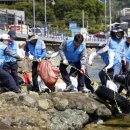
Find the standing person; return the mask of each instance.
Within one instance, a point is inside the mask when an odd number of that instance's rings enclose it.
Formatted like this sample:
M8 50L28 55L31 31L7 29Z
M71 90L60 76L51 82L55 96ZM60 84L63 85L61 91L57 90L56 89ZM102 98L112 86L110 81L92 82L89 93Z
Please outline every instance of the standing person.
M80 34L76 34L73 39L66 41L65 41L60 45L59 50L60 58L61 56L60 70L62 77L67 86L65 90L65 92L69 92L69 91L73 90L73 86L71 82L69 73L67 72L67 68L70 63L71 65L76 67L76 68L81 71L79 72L78 70L77 74L78 72L78 91L83 91L84 93L84 77L86 66L86 47L84 43L83 45L83 40L84 40L82 35Z
M33 86L32 90L38 92L39 92L38 79L37 81L38 76L37 71L38 61L42 61L41 60L46 58L46 47L44 42L40 39L39 38L37 35L32 35L34 36L31 36L28 42L25 47L25 54L28 58L29 57L30 60L33 61L32 64L32 76Z
M11 74L15 81L15 82L19 89L21 89L19 84L18 73L17 72L18 68L17 59L7 55L5 58L5 62L3 68L3 69ZM15 30L10 30L8 33L8 34L10 37L10 41L8 47L12 52L12 53L17 54L18 54L18 46L15 40L16 36L16 34Z
M125 54L126 66L126 70L127 72L129 68L130 56L130 35L126 36L125 49Z
M113 50L113 51L115 54L115 60L114 58L115 66L113 75L113 79L115 75L120 73L121 72L122 64L122 59L125 59L125 46L124 35L124 31L119 27L117 27L111 31L111 39L109 41L108 45L111 50Z
M13 53L12 52L8 47L8 46L10 39L9 35L5 34L3 34L1 35L0 50L0 80L3 84L9 91L13 91L14 92L19 93L20 91L13 78L8 72L3 69L3 66L5 61L6 55L10 56L14 58L20 59L21 58L17 55Z
M129 70L130 65L129 67L130 57L130 35L128 35L127 37L126 35L125 48L125 59L122 60L122 74L127 74L127 73ZM121 85L119 91L119 93L121 93L124 87ZM127 95L129 95L130 97L130 91L127 91Z

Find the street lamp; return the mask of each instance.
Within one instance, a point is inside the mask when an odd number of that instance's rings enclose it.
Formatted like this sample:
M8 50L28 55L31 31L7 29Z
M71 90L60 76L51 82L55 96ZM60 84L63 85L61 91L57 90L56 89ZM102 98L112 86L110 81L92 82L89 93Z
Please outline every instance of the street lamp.
M33 24L34 32L33 32L35 35L35 0L33 0Z
M45 0L44 1L44 10L45 8L44 13L45 13L44 16L44 21L45 19L44 24L44 35L47 36L48 32L47 17L47 13L46 8L47 1ZM52 3L52 5L55 5L55 1L53 0Z
M111 31L112 18L111 9L111 0L109 0L109 30Z

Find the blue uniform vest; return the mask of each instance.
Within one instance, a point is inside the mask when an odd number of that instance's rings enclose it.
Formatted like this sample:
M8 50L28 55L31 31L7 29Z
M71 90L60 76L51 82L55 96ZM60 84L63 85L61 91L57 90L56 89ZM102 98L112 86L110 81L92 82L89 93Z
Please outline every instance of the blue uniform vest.
M16 41L12 40L14 41L11 41L9 45L8 46L8 47L11 51L12 53L17 54L17 45ZM16 59L10 56L6 56L5 58L5 62L16 62Z
M78 48L74 51L74 41L72 40L68 40L70 41L67 41L65 52L66 58L69 62L74 62L72 63L77 62L81 59L80 58L81 52L86 48L84 44L82 43L80 44Z
M34 56L35 59L37 59L41 58L42 52L43 51L42 48L43 41L38 39L35 46L34 46L30 43L28 43L28 48L30 52L30 54Z
M114 63L121 63L122 58L125 50L125 41L123 39L121 40L120 41L111 39L109 43L109 48L113 50L115 52L115 56Z
M125 59L126 57L126 62L130 62L130 47L128 47L125 43L125 57L126 55Z
M3 44L5 43L0 42L0 68L2 68L5 60L5 56L4 51L6 49L7 45Z
M102 60L103 60L106 65L106 67L109 63L109 56L108 58L109 54L108 56L108 50L107 52L99 54L100 55Z

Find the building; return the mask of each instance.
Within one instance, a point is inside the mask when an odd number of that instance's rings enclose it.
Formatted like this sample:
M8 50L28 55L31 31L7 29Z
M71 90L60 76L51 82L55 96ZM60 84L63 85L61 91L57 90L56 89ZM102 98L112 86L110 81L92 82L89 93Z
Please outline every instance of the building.
M119 16L117 20L117 21L121 23L126 22L128 23L128 28L130 28L130 8L125 8L121 10L119 14Z
M15 25L21 24L25 24L25 12L24 11L9 9L0 9L0 29L8 28L10 24L11 26L12 24Z
M121 25L123 29L126 33L126 34L130 34L130 30L129 32L130 28L130 8L125 8L123 9L119 12L118 17L116 21L117 22Z

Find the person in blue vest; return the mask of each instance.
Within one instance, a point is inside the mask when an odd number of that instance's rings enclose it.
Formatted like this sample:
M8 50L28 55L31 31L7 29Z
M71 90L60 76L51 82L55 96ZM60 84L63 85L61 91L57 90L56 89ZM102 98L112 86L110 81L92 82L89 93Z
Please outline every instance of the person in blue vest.
M18 68L17 59L7 55L5 58L5 62L3 68L5 70L11 74L15 81L15 82L19 89L21 89L19 84L18 73L17 72ZM8 46L8 47L14 54L18 54L18 46L16 40L15 42L16 34L15 30L10 30L8 33L8 34L10 37L10 42Z
M8 46L10 39L9 35L7 34L2 34L0 38L1 39L0 46L0 80L5 87L7 91L12 91L17 93L21 92L20 91L15 82L13 78L8 72L3 69L3 66L5 61L6 55L10 56L17 59L20 59L19 55L14 54L8 47Z
M124 32L120 26L118 26L112 30L111 33L111 38L108 43L109 48L114 51L115 55L115 57L114 61L115 65L114 69L113 78L116 77L114 76L121 73L122 65L122 60L125 59L125 43L124 36ZM119 90L119 85L117 82L116 84L118 87Z
M84 43L83 44L84 37L83 39L83 35L79 34L76 34L73 39L72 39L65 41L60 45L59 50L60 58L61 56L60 70L62 77L67 86L66 87L65 92L68 92L73 90L73 86L71 82L69 73L67 72L67 68L69 65L70 64L75 67L79 70L81 71L78 71L78 91L80 91L84 92L84 76L86 69L86 47Z
M101 43L96 51L91 54L90 54L88 62L89 65L93 65L93 61L96 55L97 56L99 55L104 62L105 63L105 67L103 67L99 73L99 77L102 85L105 86L106 86L107 81L108 77L106 75L107 72L108 74L112 79L113 77L114 69L115 65L114 61L115 53L110 49L109 48L107 45L108 44Z
M125 74L123 75L128 74L126 73L130 70L129 66L130 67L129 63L130 65L130 35L128 35L126 36L125 47L125 59L123 59L122 66L122 74ZM119 93L121 93L124 87L122 86L120 86ZM130 91L127 91L127 95L129 95L130 97Z
M126 67L127 72L129 68L130 56L130 35L128 35L126 36L125 49L125 53Z
M32 62L33 60L32 65L32 76L33 86L32 91L33 91L39 92L38 79L37 81L38 76L37 71L38 62L41 61L41 60L46 58L46 47L44 41L39 38L40 37L36 35L32 35L29 40L25 47L25 54Z

